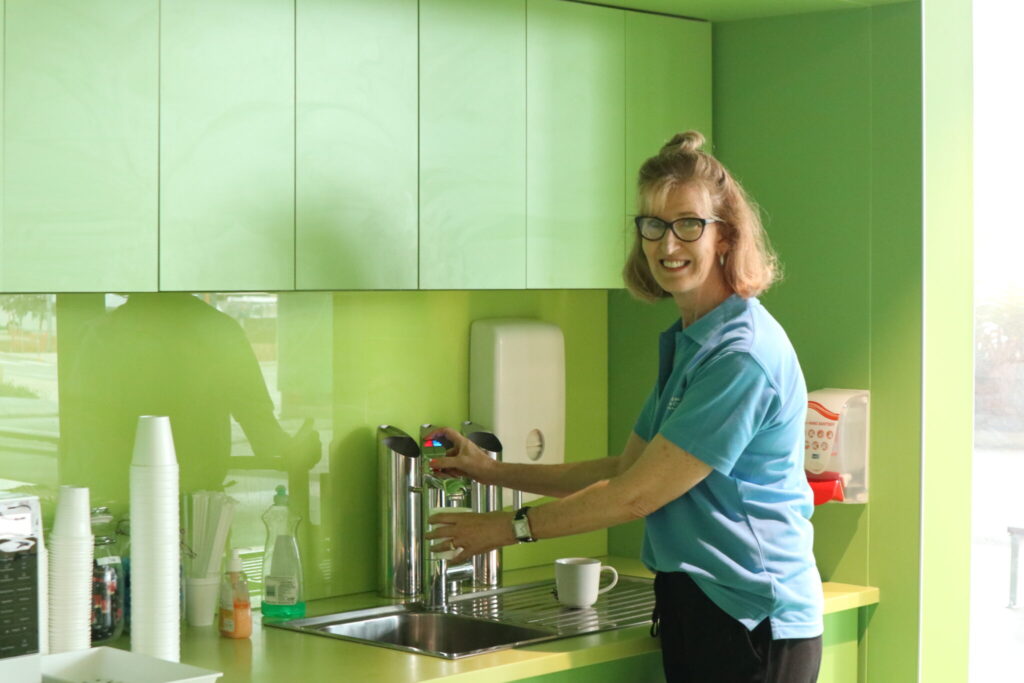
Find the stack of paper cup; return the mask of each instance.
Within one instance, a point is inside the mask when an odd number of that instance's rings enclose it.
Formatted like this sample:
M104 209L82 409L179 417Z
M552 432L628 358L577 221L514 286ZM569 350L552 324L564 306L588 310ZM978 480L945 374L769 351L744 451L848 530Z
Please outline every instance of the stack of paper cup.
M131 637L132 651L175 662L180 658L180 622L179 475L169 419L164 416L140 416L130 471L131 561Z
M93 538L91 534L89 488L62 486L59 491L53 531L50 539L48 589L49 618L48 623L50 652L58 653L90 648L92 592Z
M49 642L49 552L45 543L43 533L40 529L37 559L38 575L39 579L38 612L39 654L45 655L50 653Z

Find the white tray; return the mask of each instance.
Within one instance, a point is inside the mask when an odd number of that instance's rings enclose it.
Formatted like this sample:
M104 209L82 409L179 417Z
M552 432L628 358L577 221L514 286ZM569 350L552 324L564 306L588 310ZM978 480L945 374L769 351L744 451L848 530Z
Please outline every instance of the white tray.
M213 683L223 674L214 671L159 659L145 655L108 647L95 647L91 649L43 656L41 666L43 683Z

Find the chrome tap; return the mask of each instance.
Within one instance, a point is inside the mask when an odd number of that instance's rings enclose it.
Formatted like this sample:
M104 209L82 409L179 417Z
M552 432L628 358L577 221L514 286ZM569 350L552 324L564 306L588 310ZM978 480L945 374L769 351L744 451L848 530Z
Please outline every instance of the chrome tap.
M425 447L425 436L435 429L429 424L421 426L419 443L394 426L383 425L378 428L378 455L379 459L381 544L379 585L382 596L410 601L421 601L428 609L446 609L450 597L458 592L460 583L471 581L474 589L483 590L499 587L501 554L496 550L474 557L469 561L455 565L430 553L430 541L423 536L428 532L430 511L446 507L469 507L475 512L485 513L501 509L501 490L494 486L485 486L463 479L439 476L430 470L427 460L431 447ZM483 449L490 457L500 460L501 444L493 434L473 423L467 422L462 425L463 434Z
M460 582L471 581L475 578L475 569L471 560L457 564L451 564L449 560L439 558L429 551L429 541L424 540L424 585L423 604L428 609L443 611L447 609L449 597L458 594Z
M380 490L380 572L379 589L382 597L408 599L418 597L422 590L422 522L423 472L419 448L415 440L396 427L382 424L377 431Z
M423 603L426 608L436 610L446 610L449 596L457 593L460 582L474 579L476 573L472 560L454 566L446 559L440 558L430 551L430 540L424 538L422 542L423 568ZM424 461L423 491L421 500L424 508L422 515L424 534L428 531L430 526L428 521L431 513L446 507L467 507L469 482L463 479L442 478L429 471L429 465ZM420 430L421 444L425 442L425 436L435 429L432 424L423 424ZM443 441L445 448L451 445Z
M501 552L496 549L472 557L475 570L474 585L477 589L485 590L499 587L501 576ZM464 421L461 427L462 434L481 449L488 457L500 462L503 448L499 438L488 429L470 421ZM474 481L471 486L470 501L474 513L486 513L501 510L503 495L501 487L490 485L484 485ZM516 509L521 506L521 493L517 491L520 502Z

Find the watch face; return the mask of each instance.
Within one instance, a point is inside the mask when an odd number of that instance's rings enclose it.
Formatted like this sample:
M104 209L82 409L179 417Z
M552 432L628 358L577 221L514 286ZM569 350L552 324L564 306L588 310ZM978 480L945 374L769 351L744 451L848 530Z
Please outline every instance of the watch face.
M528 536L529 534L525 520L517 519L513 521L514 532L517 538L522 538Z

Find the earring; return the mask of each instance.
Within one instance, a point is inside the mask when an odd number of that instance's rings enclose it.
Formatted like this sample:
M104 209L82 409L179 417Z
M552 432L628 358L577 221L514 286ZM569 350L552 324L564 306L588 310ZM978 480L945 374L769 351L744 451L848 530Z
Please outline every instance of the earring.
M719 255L719 264L724 267L725 259L725 254L724 252Z

